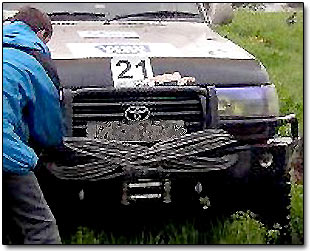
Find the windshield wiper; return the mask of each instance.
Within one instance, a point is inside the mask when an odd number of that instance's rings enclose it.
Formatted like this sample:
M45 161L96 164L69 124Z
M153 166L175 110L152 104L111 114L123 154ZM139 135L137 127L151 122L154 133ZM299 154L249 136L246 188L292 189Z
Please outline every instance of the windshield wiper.
M144 17L161 18L159 19L166 18L180 18L184 17L189 18L194 18L198 16L198 14L186 12L172 11L158 11L154 12L146 12L123 15L119 15L121 16L116 15L116 16L105 21L109 22L118 20L123 19L135 17Z
M106 15L105 13L100 13L82 12L69 12L63 11L65 12L56 12L48 13L48 14L51 19L51 21L89 21L101 19L105 19Z

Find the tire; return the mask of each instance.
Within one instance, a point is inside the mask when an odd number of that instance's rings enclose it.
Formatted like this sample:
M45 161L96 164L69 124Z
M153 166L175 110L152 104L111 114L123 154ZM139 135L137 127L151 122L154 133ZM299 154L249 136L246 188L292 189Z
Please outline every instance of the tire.
M290 213L290 177L288 167L288 147L283 146L270 149L270 153L272 153L273 159L273 163L270 167L264 168L260 165L256 157L259 156L260 152L252 152L253 159L248 181L248 191L245 195L245 198L249 198L249 209L258 216L262 223L266 225L268 229L273 229L276 223L280 225L280 233L281 233L279 241L282 244L290 242L290 229L289 225L290 221L289 219Z
M290 230L289 226L290 204L290 178L288 168L288 148L284 146L278 146L276 147L267 149L273 156L273 163L268 167L262 167L259 163L259 157L266 149L259 149L246 153L240 158L238 166L232 167L226 170L210 172L200 179L203 188L200 195L194 194L194 186L197 181L179 181L175 189L173 194L176 199L176 207L183 216L189 218L194 215L201 225L200 229L206 228L209 221L218 218L226 218L239 211L250 211L256 215L256 219L263 223L268 230L278 228L280 231L280 237L276 240L281 244L290 243ZM207 196L210 201L210 206L207 210L202 210L202 205L199 205L199 196L203 197Z

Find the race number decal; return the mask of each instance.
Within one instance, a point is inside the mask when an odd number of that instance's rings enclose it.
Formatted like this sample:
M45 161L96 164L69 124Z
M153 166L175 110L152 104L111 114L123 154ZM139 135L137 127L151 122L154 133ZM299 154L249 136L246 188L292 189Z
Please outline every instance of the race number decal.
M111 69L115 88L116 87L139 87L141 84L146 83L148 79L153 77L152 66L151 68L150 59L146 57L113 57L111 60Z

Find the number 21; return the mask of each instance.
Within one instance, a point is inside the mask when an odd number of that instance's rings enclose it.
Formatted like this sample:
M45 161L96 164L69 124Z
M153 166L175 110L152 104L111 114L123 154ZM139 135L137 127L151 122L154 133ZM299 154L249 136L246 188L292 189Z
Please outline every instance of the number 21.
M126 73L130 70L132 66L130 62L127 60L119 60L116 64L116 66L121 66L121 64L125 64L126 68L118 75L118 79L131 79L134 77L131 75L126 75ZM141 67L144 78L145 80L147 77L147 73L145 64L145 60L142 60L137 64L134 66L137 68Z

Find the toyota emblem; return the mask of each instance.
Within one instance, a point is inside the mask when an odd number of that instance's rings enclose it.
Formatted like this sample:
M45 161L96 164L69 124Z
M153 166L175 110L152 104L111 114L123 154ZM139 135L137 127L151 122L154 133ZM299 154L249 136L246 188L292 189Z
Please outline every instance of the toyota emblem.
M150 110L145 106L129 106L125 111L125 116L127 120L132 121L141 121L147 119L150 115Z

